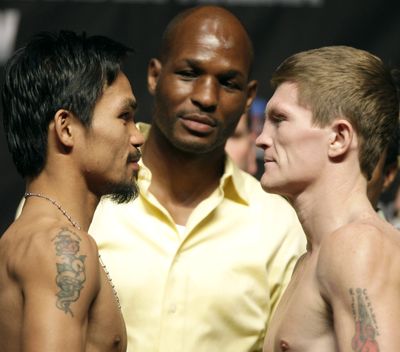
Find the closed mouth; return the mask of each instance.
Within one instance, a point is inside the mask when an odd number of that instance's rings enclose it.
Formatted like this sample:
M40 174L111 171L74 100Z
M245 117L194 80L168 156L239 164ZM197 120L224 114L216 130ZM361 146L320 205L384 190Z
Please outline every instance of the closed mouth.
M138 163L141 157L141 154L139 150L138 152L129 155L127 161L129 163Z
M179 117L185 120L190 120L195 122L204 124L208 125L212 127L215 127L217 124L214 119L207 115L203 114L200 114L195 113L191 114L186 114Z

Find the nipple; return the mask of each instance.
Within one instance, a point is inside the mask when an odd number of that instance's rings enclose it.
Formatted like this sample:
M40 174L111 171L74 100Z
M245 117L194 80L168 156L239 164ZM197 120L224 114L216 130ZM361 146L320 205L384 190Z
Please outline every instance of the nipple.
M280 348L282 352L288 351L289 349L289 344L285 341L281 340L280 343Z
M120 345L121 341L121 336L117 335L114 337L113 343L114 347L116 347Z

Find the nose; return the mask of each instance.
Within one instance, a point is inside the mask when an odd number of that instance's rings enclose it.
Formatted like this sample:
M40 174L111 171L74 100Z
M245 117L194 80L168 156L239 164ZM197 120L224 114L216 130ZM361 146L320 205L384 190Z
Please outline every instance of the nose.
M205 77L199 77L195 83L193 91L191 98L193 104L198 107L203 111L211 112L215 111L218 104L219 94L218 82L212 77L207 76Z
M130 132L130 143L136 148L138 148L143 145L144 141L144 137L137 127L135 123L132 123L132 126Z
M268 122L267 119L264 123L263 129L259 136L256 139L256 146L263 149L264 150L272 146L272 140L270 132L268 126Z

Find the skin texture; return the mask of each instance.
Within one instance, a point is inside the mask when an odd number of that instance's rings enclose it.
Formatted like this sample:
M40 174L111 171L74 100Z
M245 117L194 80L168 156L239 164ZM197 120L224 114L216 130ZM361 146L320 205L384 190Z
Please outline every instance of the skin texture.
M138 167L137 162L141 155L136 148L130 148L129 145L138 145L134 139L138 139L142 142L143 140L134 124L134 115L137 105L135 98L131 93L131 87L129 82L125 75L120 75L117 80L117 84L110 87L104 93L102 99L95 105L94 114L98 119L94 119L90 129L82 131L82 138L78 138L79 147L86 151L83 156L83 165L85 176L89 180L88 184L91 191L95 193L106 194L112 193L114 189L117 189L124 186L128 188L132 187L132 183L136 187L135 179L137 175ZM108 120L109 115L118 117L117 123L111 124ZM122 98L116 100L117 96Z
M216 188L223 170L225 154L224 149L226 140L233 133L241 115L250 105L256 93L256 82L249 80L251 61L251 46L247 35L242 26L234 16L221 8L209 6L197 9L177 23L170 34L170 47L167 55L163 55L163 60L151 59L148 71L148 84L150 93L154 96L155 110L152 128L143 150L143 160L152 172L153 177L150 190L169 212L176 223L184 225L192 210Z
M311 181L320 170L323 165L324 160L323 156L314 152L328 136L329 131L311 125L312 112L307 109L297 104L297 98L296 91L293 87L293 85L282 85L278 88L268 104L268 117L265 122L264 129L268 128L271 132L266 135L265 143L272 146L265 153L265 171L261 179L261 183L264 188L272 192L281 193L287 195L297 194L302 190L305 184ZM293 118L297 116L304 116L308 123L304 123L304 120ZM281 104L286 101L291 104ZM307 168L303 167L307 164Z
M48 158L43 172L36 178L28 182L27 191L39 192L55 199L82 229L75 228L55 205L43 198L29 197L26 201L20 217L11 225L0 240L0 314L14 319L2 319L0 323L0 351L126 351L126 335L124 322L111 286L99 262L97 244L86 232L100 197L121 184L131 184L137 170L138 147L143 143L143 138L136 128L133 118L136 102L129 83L124 74L120 73L115 82L104 90L94 109L92 126L87 129L67 110L58 110L49 126Z
M264 149L265 169L261 182L265 190L286 195L295 208L306 234L308 243L307 252L298 262L291 280L270 323L264 346L264 351L327 351L393 351L399 349L400 341L398 331L400 272L400 237L393 227L378 217L366 195L367 182L358 165L358 143L357 136L350 123L341 117L322 128L312 125L312 110L298 104L298 88L295 83L283 82L277 89L266 108L266 120L262 134L257 138L257 145Z

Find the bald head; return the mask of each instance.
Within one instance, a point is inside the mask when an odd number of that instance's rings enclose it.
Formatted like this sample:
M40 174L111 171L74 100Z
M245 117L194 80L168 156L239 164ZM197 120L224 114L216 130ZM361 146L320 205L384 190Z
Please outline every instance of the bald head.
M215 6L199 6L183 11L171 20L163 34L162 40L160 57L161 61L165 62L174 48L174 44L177 36L181 37L188 33L192 34L196 33L202 36L207 44L212 46L213 42L224 43L228 49L234 46L239 46L243 55L247 55L249 64L249 72L253 61L253 49L252 44L247 32L241 22L232 13L221 7Z

